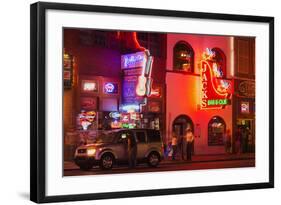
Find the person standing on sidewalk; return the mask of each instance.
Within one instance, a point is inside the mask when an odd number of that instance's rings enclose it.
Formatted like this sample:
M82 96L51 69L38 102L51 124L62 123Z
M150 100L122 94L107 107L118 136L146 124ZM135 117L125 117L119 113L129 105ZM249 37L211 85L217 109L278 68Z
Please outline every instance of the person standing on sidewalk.
M186 145L187 147L186 142L186 131L185 131L181 138L181 150L182 160L185 160L186 152Z
M248 152L252 153L253 151L253 136L251 132L252 131L249 131L248 136Z
M137 145L135 140L134 140L132 135L131 134L127 134L127 144L128 158L129 168L133 168L136 167L136 163L137 149Z
M230 129L227 129L226 133L224 133L224 138L225 152L227 153L231 153L231 138Z
M177 153L178 139L178 138L175 132L173 132L172 137L172 160L176 160L175 159Z
M235 153L240 154L241 152L241 128L238 128L238 129L235 134Z
M247 152L248 144L248 128L246 128L244 127L241 134L241 143L242 153L246 153Z
M187 159L185 160L190 161L192 160L192 144L194 140L194 136L191 129L189 127L186 131L185 137L186 143L186 153Z

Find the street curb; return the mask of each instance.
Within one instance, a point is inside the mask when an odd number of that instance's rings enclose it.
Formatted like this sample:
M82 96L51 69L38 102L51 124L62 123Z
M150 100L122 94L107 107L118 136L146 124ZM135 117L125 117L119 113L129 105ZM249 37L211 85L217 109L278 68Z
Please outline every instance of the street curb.
M255 159L255 157L245 157L243 158L236 158L224 159L220 159L204 160L200 160L188 161L190 162L183 160L179 160L171 161L170 163L170 161L165 163L163 162L160 164L177 164L192 163L208 162L226 161L230 161L243 160L248 160Z
M188 161L190 162L183 160L167 161L163 160L160 162L162 166L163 165L178 164L186 164L199 163L210 162L227 161L233 161L244 160L248 160L255 159L255 157L242 157L238 158L222 159L203 160L202 160ZM79 169L79 167L75 168L64 169L64 171L73 171Z

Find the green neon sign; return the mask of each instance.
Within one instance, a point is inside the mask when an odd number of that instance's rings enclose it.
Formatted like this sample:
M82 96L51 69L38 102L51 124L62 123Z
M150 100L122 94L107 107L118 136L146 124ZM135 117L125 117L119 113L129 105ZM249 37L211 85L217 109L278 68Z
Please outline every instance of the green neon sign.
M227 105L228 103L228 99L212 99L207 101L207 105L211 105L209 106L214 105Z

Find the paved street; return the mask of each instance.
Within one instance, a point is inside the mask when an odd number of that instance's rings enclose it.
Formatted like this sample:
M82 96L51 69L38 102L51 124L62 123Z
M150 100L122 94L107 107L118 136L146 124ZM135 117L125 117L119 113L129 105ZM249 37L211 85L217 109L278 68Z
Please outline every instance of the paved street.
M96 167L88 171L81 171L74 163L70 162L65 162L65 167L64 176L90 175L107 174L130 173L141 172L170 171L187 170L210 169L226 168L251 167L255 166L255 159L253 154L245 154L243 155L227 155L205 156L194 156L192 162L188 162L180 160L173 161L169 159L163 160L157 168L150 168L145 164L141 164L137 166L137 167L133 169L129 169L126 165L120 166L115 166L111 171L105 171L100 169Z

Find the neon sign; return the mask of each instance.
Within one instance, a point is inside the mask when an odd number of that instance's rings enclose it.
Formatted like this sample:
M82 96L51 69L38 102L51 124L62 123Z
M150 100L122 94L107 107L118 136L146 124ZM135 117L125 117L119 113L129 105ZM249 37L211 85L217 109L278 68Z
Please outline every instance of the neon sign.
M151 93L151 88L153 80L152 80L151 76L153 61L153 56L151 56L149 50L145 50L144 52L140 52L132 54L124 55L121 58L122 68L131 68L129 69L123 69L123 82L122 90L123 88L122 97L123 104L144 104L145 100ZM125 60L128 59L138 59L132 64L133 60ZM131 57L133 56L137 56L141 55L144 57ZM132 61L130 64L126 64L127 61Z
M83 90L86 91L91 91L96 90L96 84L94 83L85 83L83 87Z
M241 113L249 113L250 111L249 107L250 108L249 102L241 102Z
M122 123L120 121L116 120L115 120L111 122L111 128L116 129L117 128L121 128L122 127Z
M64 78L64 88L71 88L73 84L73 68L74 70L73 66L74 62L73 62L74 60L72 56L64 52L63 58Z
M153 83L151 90L151 92L149 96L150 97L157 98L161 98L162 96L162 89L161 85L156 85Z
M135 104L126 104L128 105L123 105L122 108L123 111L128 111L126 112L135 111L139 111L140 110L140 106Z
M105 93L114 94L118 93L118 84L116 83L112 83L108 82L110 83L105 83L104 86L104 91Z
M121 68L124 69L139 67L143 67L145 64L146 60L146 56L144 52L138 52L136 53L124 55L121 56Z
M96 80L82 80L82 91L87 92L98 92L98 84Z
M229 104L230 104L230 100L229 99L231 95L232 91L232 83L228 80L217 78L217 76L215 73L215 67L213 67L212 61L207 60L203 60L202 62L201 60L201 109L220 109Z
M143 67L141 75L138 78L138 83L136 89L136 94L139 96L146 96L150 94L151 92L151 88L152 82L151 75L153 60L153 58L150 54L148 50L146 50L147 60L144 67Z
M90 125L92 125L92 124L94 121L96 116L96 112L94 111L87 111L87 112L83 110L82 110L80 114L78 116L79 124L82 126L83 130L87 130Z
M109 115L111 118L116 119L120 118L121 116L122 115L118 112L110 112Z

